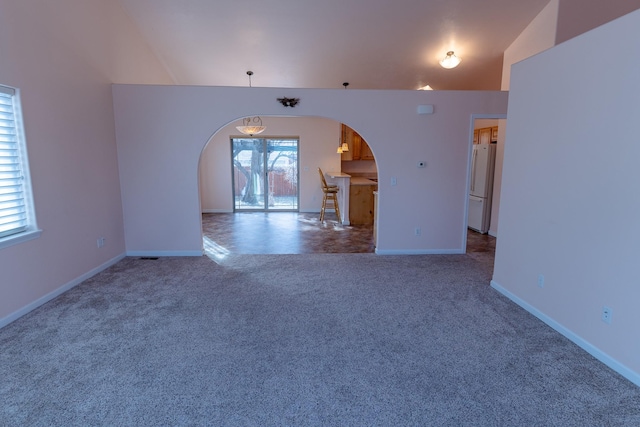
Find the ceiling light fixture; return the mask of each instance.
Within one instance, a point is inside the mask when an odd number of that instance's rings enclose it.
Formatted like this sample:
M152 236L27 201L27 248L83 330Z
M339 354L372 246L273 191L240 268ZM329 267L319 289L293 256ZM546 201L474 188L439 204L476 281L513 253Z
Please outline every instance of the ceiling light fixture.
M342 132L341 141L339 141L338 150L337 148L337 153L342 154L340 153L348 152L349 150L349 146L347 142L347 138L346 125L342 124L341 127L342 128Z
M237 126L236 129L243 134L251 136L259 134L265 131L267 126L263 126L261 118L258 116L251 118L247 117L242 120L242 126ZM249 87L252 87L251 82L252 71L247 71L246 73L249 78Z
M251 136L259 134L263 132L267 127L262 125L262 121L260 117L257 116L252 118L243 118L243 126L237 126L236 129L243 134Z
M446 54L445 58L439 61L440 65L444 68L446 69L450 69L454 68L459 65L460 61L461 63L461 58L457 57L454 53L453 51L448 51Z
M433 90L432 86L431 88L430 85L426 85L424 86L419 88L418 90Z

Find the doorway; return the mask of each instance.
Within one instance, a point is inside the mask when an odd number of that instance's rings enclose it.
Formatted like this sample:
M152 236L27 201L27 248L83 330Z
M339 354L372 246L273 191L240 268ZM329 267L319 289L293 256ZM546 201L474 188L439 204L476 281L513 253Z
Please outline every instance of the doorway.
M504 129L506 125L506 115L496 116L473 116L472 121L472 136L469 169L468 174L469 178L468 187L469 191L467 207L466 253L473 257L493 262L495 254L497 209L499 201L496 195L496 185L499 193L501 175L502 157L501 153L504 140Z
M299 178L298 153L299 140L295 138L252 138L231 138L232 181L234 208L234 212L241 211L299 211L299 190L298 186Z

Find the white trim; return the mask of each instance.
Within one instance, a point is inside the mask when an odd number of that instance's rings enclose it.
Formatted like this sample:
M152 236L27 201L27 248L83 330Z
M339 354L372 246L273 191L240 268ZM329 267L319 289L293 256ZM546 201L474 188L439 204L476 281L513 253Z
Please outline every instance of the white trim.
M0 249L6 248L20 243L39 238L43 230L39 230L26 231L21 233L13 234L0 239Z
M18 310L1 319L0 320L0 328L5 326L60 295L102 271L122 260L126 255L121 254L80 276L67 283L53 291L41 297Z
M491 280L491 287L530 313L573 342L595 358L609 367L636 385L640 387L640 373L634 371L616 360L595 346L573 332L560 324L550 317L541 312L534 307L512 293L493 280Z
M427 255L450 254L462 254L466 253L459 249L434 249L430 250L418 249L409 250L411 249L389 250L375 248L375 253L379 255Z
M233 213L233 210L225 209L204 209L203 208L202 213Z
M204 256L204 250L198 251L128 251L125 256L134 257L179 257L200 256Z

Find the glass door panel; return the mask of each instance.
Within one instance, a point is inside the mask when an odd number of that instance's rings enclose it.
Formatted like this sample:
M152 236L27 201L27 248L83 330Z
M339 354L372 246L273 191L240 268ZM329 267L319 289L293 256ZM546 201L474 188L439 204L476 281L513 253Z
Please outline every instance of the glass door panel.
M235 138L232 141L233 183L234 210L265 210L264 175L264 143L263 139Z
M270 210L287 210L289 211L298 209L298 141L290 139L287 140L267 139L267 158L266 162L268 170L267 178L268 194L267 208Z
M260 211L275 210L298 211L298 188L298 139L232 138L233 188L234 210L249 210Z

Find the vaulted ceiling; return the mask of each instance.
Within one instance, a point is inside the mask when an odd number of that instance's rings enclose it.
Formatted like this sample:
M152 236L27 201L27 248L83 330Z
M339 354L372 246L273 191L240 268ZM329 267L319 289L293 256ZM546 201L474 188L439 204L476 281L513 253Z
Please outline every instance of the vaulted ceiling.
M345 81L353 89L416 89L428 84L436 90L500 90L503 52L550 0L229 0L119 0L177 84L227 86L249 86L249 78L245 71L253 70L252 85L263 87L326 88L342 88ZM450 49L463 60L457 68L447 71L437 63Z

